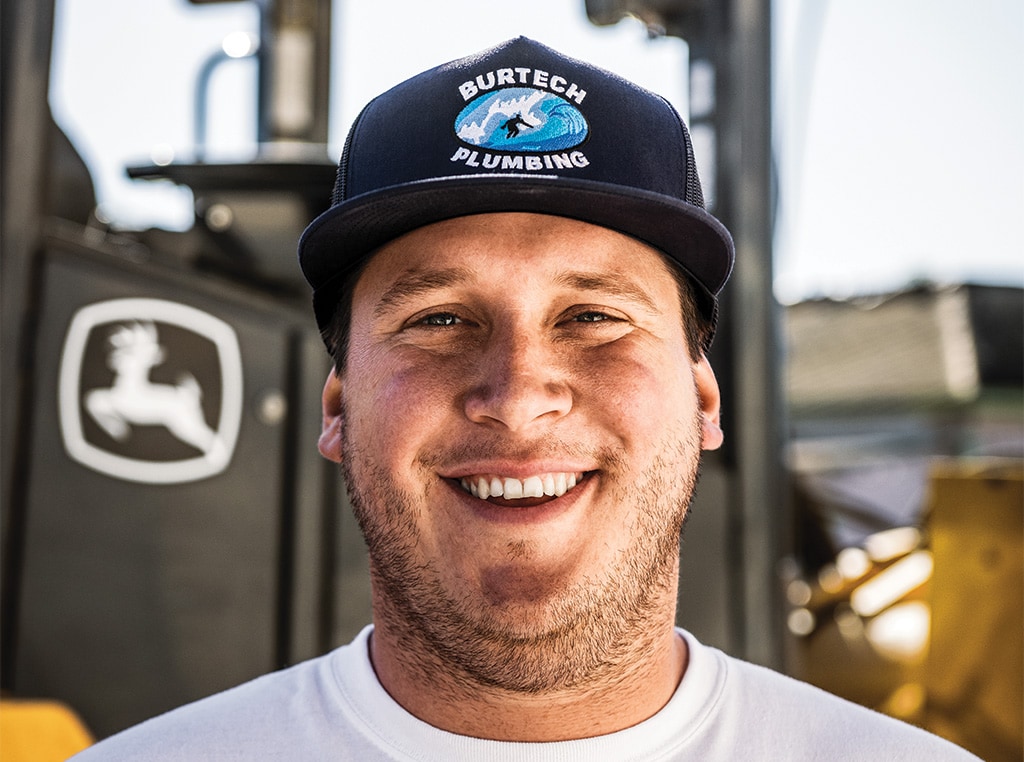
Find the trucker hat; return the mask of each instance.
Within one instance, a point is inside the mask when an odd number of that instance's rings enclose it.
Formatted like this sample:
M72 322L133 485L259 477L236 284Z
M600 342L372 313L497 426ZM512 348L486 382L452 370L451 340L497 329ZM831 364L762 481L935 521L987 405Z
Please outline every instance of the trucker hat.
M300 267L313 290L314 312L325 338L344 283L383 244L417 228L454 217L493 212L532 212L562 216L614 229L656 248L682 269L697 287L698 306L713 328L717 315L717 296L728 277L734 260L733 240L724 226L705 210L688 129L669 101L611 73L521 36L480 53L433 68L398 85L369 102L353 123L340 159L331 206L306 228L299 242Z

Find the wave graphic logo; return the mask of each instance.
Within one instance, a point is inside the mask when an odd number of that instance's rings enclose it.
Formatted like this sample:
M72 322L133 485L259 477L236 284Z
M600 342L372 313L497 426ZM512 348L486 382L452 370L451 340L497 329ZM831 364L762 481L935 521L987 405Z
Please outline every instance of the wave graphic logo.
M576 147L585 141L589 133L589 126L583 114L573 105L559 96L550 92L529 88L508 88L478 96L460 112L455 122L455 131L460 140L472 146L509 152L541 152L560 151Z

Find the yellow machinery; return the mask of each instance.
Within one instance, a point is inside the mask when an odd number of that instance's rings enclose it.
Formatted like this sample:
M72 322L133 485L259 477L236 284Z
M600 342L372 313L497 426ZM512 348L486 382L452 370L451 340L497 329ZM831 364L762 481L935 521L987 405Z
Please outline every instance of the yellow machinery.
M827 690L925 728L963 746L989 762L1019 762L1024 756L1024 465L1019 460L959 459L938 462L932 471L923 527L898 528L869 537L862 547L844 549L812 579L794 575L788 582L789 628L794 637L791 672Z
M970 749L988 761L1023 759L1024 753L1024 618L1024 467L1020 465L953 464L937 466L932 479L933 488L927 526L935 563L931 583L931 636L928 657L921 671L925 700L920 724Z
M62 703L52 701L3 699L0 703L0 757L5 762L61 762L92 744L92 737L77 715Z

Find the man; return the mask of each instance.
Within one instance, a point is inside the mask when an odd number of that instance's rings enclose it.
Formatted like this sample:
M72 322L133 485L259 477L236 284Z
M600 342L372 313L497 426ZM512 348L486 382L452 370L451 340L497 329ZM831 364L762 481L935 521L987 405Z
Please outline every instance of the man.
M370 551L374 623L346 648L159 717L95 747L96 759L609 760L750 759L969 759L973 757L928 734L710 649L674 626L679 544L702 450L720 446L719 391L705 354L716 324L716 296L732 269L733 243L721 224L705 212L686 128L666 100L524 38L426 72L369 103L353 127L341 161L333 206L309 226L300 243L300 264L314 291L315 313L336 366L324 386L321 452L341 465Z

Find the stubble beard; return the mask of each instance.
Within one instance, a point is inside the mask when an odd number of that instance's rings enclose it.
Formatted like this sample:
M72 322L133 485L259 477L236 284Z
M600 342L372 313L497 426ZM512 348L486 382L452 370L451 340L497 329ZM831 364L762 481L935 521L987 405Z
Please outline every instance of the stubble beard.
M632 500L636 518L629 530L630 542L601 576L580 580L526 609L497 611L466 591L448 589L433 562L418 559L417 499L403 490L348 437L349 425L341 426L344 434L342 466L354 512L369 548L377 624L386 621L391 632L400 639L407 666L433 682L445 679L468 690L471 685L529 694L568 690L614 678L642 652L651 650L665 616L666 600L674 607L680 538L696 483L699 464L700 420L696 426L667 442L639 480L618 487L611 504L627 506ZM613 468L618 456L609 452L603 460Z

